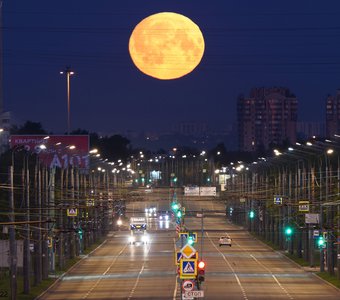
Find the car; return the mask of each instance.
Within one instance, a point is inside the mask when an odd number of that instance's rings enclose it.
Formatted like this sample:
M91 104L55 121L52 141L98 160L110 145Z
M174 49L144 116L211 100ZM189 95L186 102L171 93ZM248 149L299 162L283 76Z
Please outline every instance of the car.
M170 220L170 216L169 216L168 212L161 212L159 215L159 220L162 221L168 221Z
M148 217L157 217L157 212L156 207L149 207L151 208L147 208L146 207L145 212Z
M230 236L228 235L224 235L226 236L221 236L219 239L219 246L221 247L223 245L229 245L231 248L232 244L232 240Z

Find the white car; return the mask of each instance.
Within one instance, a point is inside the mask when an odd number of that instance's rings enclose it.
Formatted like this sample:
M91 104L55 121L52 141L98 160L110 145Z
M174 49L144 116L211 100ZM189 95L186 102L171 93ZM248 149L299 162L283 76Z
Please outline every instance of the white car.
M221 236L219 239L219 246L221 247L223 245L229 245L231 248L232 244L232 238L231 240L230 236Z

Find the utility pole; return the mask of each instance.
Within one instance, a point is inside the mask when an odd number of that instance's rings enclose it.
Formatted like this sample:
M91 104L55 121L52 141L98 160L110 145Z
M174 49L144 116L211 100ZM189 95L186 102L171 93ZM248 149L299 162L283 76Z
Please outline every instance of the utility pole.
M320 233L322 236L323 232L323 214L322 197L322 170L320 165L320 185L320 215L319 219L320 225ZM320 272L324 272L325 268L324 267L324 251L323 247L320 247Z
M25 236L24 245L23 268L24 286L23 284L24 290L24 294L29 294L30 292L30 224L29 226L30 218L30 194L29 167L28 160L27 155L26 153L26 166L24 174L24 178L26 190L25 204L26 208L26 218L27 224L25 224Z
M2 23L3 15L3 2L4 1L0 0L0 116L3 112L3 28L3 21Z
M10 191L10 220L11 224L9 230L9 251L10 251L9 255L10 259L10 279L11 299L13 300L17 299L17 252L15 236L15 228L14 221L15 223L14 206L14 189L13 172L14 174L13 157L14 153L12 153L12 164L9 168L9 173Z
M71 123L70 112L70 76L74 75L74 73L69 66L67 67L66 67L64 71L60 71L60 74L64 74L66 75L67 93L67 113L68 111L67 118L67 133L69 136L70 132Z
M38 212L38 214L37 219L39 223L38 227L35 231L34 254L34 275L35 273L34 279L34 283L35 285L39 285L41 283L42 279L42 255L41 238L42 240L41 233L41 212L42 214L41 205L41 174L39 162L37 161L36 167L35 170L35 176L36 204L36 208Z
M200 256L201 256L200 258L202 261L203 257L203 248L204 232L204 212L202 207L201 214L201 252Z

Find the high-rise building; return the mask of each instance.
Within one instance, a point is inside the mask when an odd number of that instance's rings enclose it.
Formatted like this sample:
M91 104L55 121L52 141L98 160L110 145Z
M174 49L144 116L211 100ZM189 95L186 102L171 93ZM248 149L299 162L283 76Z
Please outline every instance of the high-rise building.
M326 100L326 135L327 137L331 137L335 134L340 134L340 90L338 89L335 96L329 95L328 96Z
M249 97L239 96L237 103L238 130L239 146L239 150L251 152L259 150L266 150L272 145L280 145L286 142L291 143L296 143L297 99L295 95L290 92L287 88L281 87L263 88L255 88L251 90Z

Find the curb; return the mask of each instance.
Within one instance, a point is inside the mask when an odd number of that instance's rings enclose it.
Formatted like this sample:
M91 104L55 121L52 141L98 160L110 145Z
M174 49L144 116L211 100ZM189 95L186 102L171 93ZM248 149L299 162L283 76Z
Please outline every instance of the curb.
M290 258L280 251L279 250L275 250L261 240L256 237L250 233L248 232L252 237L266 246L270 249L271 249L276 253L293 263L293 264L297 266L305 272L307 273L311 273L314 276L328 285L332 287L336 290L340 292L340 289L331 283L322 278L318 276L315 272L319 272L317 270L315 271L308 271L304 269L306 268L302 266Z

